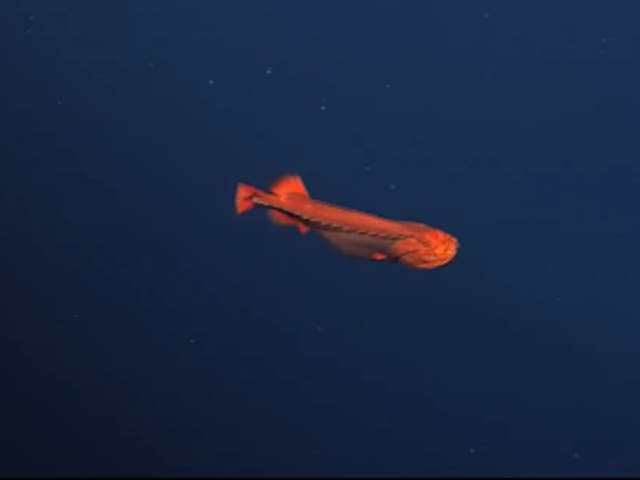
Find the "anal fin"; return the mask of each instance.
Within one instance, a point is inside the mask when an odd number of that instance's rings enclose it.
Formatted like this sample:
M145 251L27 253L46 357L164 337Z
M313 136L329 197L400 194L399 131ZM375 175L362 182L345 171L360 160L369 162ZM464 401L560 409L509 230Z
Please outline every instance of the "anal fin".
M271 221L275 224L284 227L296 227L301 234L305 234L309 232L310 228L302 222L294 217L287 214L278 210L270 209L267 213Z

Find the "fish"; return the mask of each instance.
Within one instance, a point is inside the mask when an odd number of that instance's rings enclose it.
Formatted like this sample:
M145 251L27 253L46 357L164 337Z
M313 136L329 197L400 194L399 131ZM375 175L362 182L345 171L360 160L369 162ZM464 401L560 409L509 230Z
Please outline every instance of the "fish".
M282 227L294 227L303 235L312 232L316 233L338 252L348 257L378 262L395 262L414 269L435 269L448 264L456 257L459 249L459 239L444 231L418 222L392 220L374 215L316 200L311 197L301 177L295 174L286 174L277 179L267 191L239 182L236 187L235 200L235 211L239 216L256 208L266 208L268 216L273 223Z

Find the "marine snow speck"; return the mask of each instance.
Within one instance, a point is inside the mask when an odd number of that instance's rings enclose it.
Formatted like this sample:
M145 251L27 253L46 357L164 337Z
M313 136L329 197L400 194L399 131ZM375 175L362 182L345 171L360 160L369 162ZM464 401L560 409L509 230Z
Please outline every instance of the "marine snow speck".
M242 214L256 207L267 207L269 217L275 224L285 227L296 227L302 235L314 230L340 253L355 258L374 261L398 262L414 269L434 269L450 263L458 252L459 244L457 239L444 231L420 223L391 220L318 201L311 198L301 178L296 175L286 175L277 180L270 188L270 193L239 182L237 187L235 201L236 213Z

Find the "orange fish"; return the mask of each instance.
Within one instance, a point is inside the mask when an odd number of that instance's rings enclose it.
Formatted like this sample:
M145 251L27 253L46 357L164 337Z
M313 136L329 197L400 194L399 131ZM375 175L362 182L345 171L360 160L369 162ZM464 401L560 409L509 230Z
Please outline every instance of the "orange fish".
M380 217L318 201L311 198L301 178L296 175L286 175L276 181L267 192L245 184L239 183L236 191L235 206L237 214L242 214L257 206L267 208L269 217L276 225L296 227L302 235L314 230L339 252L348 256L366 260L398 262L415 269L433 269L449 263L457 253L459 244L456 238L438 229L419 223L389 220Z

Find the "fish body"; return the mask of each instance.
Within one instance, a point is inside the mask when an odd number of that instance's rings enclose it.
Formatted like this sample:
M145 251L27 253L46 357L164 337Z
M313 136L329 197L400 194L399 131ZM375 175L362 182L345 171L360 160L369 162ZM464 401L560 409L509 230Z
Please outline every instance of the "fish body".
M302 235L312 231L318 234L340 253L355 258L376 261L398 262L412 268L421 269L432 269L440 267L448 263L456 256L459 246L457 239L448 233L421 223L391 220L374 215L338 206L312 199L300 177L296 175L286 175L277 180L270 188L269 192L241 183L237 187L235 201L236 213L242 214L256 207L265 207L268 211L268 215L275 224L285 227L296 227Z

